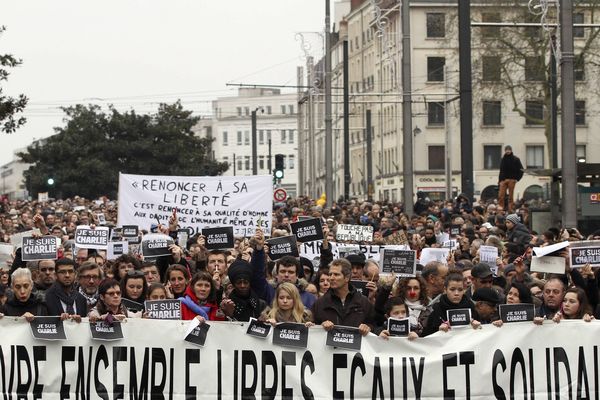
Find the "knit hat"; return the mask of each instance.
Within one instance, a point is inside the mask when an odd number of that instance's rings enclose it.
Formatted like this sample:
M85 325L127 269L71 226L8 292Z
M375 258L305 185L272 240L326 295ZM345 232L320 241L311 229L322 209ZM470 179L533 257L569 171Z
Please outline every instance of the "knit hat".
M432 215L428 215L427 218L428 219L432 220L434 223L438 221L438 218L436 216Z
M520 223L520 219L518 215L516 214L509 214L506 218L506 220L511 222L516 225L516 224Z
M251 265L247 262L243 260L237 259L232 263L228 269L228 276L231 283L235 283L238 279L245 279L250 281L252 274L252 269Z
M511 145L506 145L504 149L505 151L509 150L512 151L512 149Z

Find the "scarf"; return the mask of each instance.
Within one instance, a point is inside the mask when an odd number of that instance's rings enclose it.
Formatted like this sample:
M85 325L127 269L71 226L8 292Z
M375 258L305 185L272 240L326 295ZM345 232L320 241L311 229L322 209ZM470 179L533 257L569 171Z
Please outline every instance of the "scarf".
M409 322L411 326L417 326L418 324L419 317L422 311L424 311L427 307L421 304L420 300L415 301L405 300L404 302L409 312Z
M234 290L229 296L231 300L235 303L235 308L233 314L233 319L240 321L248 321L250 317L254 316L255 312L259 306L259 299L252 291L249 297L245 298L240 297Z
M191 296L186 295L185 297L180 297L179 300L184 304L192 311L196 314L202 316L205 320L209 320L210 307L204 306L202 306L194 302L190 297Z
M85 298L88 305L89 309L93 308L96 304L99 298L99 296L97 292L93 295L89 295L84 291L82 287L79 287L78 292Z
M52 286L56 294L60 301L66 305L66 309L65 312L70 315L75 314L75 300L79 291L72 289L68 294L63 287L59 282L55 282ZM83 311L85 312L86 310L79 310L80 314Z

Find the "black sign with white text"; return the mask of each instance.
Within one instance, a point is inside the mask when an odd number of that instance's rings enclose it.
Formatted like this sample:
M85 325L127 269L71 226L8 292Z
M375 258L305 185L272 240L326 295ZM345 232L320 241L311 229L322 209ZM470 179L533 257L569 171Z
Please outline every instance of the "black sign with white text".
M269 248L269 256L271 260L276 260L285 256L292 256L297 257L299 256L298 249L296 241L296 236L286 236L269 239L266 242Z
M461 225L451 225L450 230L450 237L456 237L460 235L461 233L462 228Z
M326 343L329 346L348 349L353 350L361 350L362 336L358 330L358 328L341 326L334 326L331 330L327 332L327 336Z
M177 299L167 299L163 300L145 300L145 307L147 314L148 318L152 319L175 320L181 320L181 301Z
M22 237L22 257L23 261L50 260L54 260L58 258L58 238L54 236L45 236L40 238L30 237Z
M208 332L210 328L210 325L204 322L197 326L185 337L185 341L186 341L199 346L204 346L207 338Z
M298 242L308 242L323 239L323 230L321 220L317 218L310 219L291 223L290 225L292 232L296 237Z
M56 316L51 316L49 317L35 317L33 321L29 323L32 331L32 333L34 338L42 340L65 340L66 338L63 322L60 317Z
M110 229L107 227L96 227L92 229L90 226L81 225L76 228L74 240L77 248L96 249L107 249L109 240Z
M387 329L390 336L408 336L410 329L410 324L408 318L400 319L392 318L388 318L387 325Z
M506 323L515 322L529 321L533 321L535 314L535 306L532 304L522 303L517 304L503 304L499 305L499 312L501 320Z
M287 346L305 348L307 347L308 339L308 328L304 324L296 323L280 323L275 326L273 332L273 344L283 346Z
M142 254L146 257L155 257L168 255L172 254L169 248L170 245L174 244L174 240L170 237L166 235L162 234L148 234L143 236L142 243Z
M350 283L358 292L365 296L368 296L368 290L366 289L367 281L357 280L351 280Z
M122 298L122 303L125 308L131 311L136 312L144 311L144 304L124 298Z
M447 310L447 314L448 324L453 328L465 327L470 325L471 321L471 309L466 308L464 309L455 309Z
M381 267L380 274L393 274L402 277L414 277L416 274L416 251L412 250L383 249L381 256Z
M206 237L205 246L206 249L229 249L235 247L234 238L233 227L218 227L216 228L206 228L202 230L202 235Z
M110 324L108 324L103 321L98 321L95 323L90 323L90 327L92 338L98 340L112 341L122 339L123 337L122 329L120 321L114 321Z
M270 324L259 321L251 317L248 328L246 332L249 335L261 338L266 338L270 332L272 327Z

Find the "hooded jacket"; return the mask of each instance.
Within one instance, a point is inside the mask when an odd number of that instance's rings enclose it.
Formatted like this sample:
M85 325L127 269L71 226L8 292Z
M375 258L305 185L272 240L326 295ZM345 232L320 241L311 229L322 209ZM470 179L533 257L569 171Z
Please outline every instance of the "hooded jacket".
M523 166L519 158L512 153L509 155L505 154L501 159L499 176L499 181L502 181L506 179L513 179L518 181L522 178L523 174Z
M527 228L521 223L515 223L513 229L507 231L507 241L513 243L519 244L524 246L530 243L532 236L529 232Z

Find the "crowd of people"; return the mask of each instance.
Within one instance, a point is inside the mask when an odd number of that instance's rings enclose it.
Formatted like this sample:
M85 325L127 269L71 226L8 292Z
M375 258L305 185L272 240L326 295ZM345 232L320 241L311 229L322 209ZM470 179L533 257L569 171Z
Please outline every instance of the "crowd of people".
M77 225L103 224L117 227L117 202L104 198L92 201L81 198L36 202L4 200L0 205L0 242L10 243L12 235L37 228L41 235L53 235L61 239L57 260L24 261L18 248L5 258L0 268L0 312L7 316L17 316L31 320L37 316L51 315L80 322L83 316L94 322L148 317L143 306L145 300L181 299L182 319L206 321L247 321L253 318L273 324L288 322L321 326L327 330L339 325L356 327L362 335L372 333L388 338L391 334L387 325L388 318L409 319L411 340L453 328L446 312L456 309L469 309L473 329L487 323L502 327L499 311L500 304L534 304L537 324L545 320L581 319L589 322L600 317L600 272L590 265L571 269L567 246L549 255L565 258L565 274L542 274L530 270L533 247L542 247L561 242L600 239L600 231L585 237L575 228L563 229L551 227L541 233L528 229L528 210L525 204L511 204L508 212L495 202L475 203L461 194L453 201L432 201L420 192L409 217L400 203L359 201L335 202L328 208L309 198L301 197L274 205L271 232L263 232L259 227L251 238L236 238L234 249L206 250L204 236L192 236L184 246L170 245L171 255L147 259L136 253L125 254L109 261L105 250L79 249L74 246L73 236ZM417 276L404 278L380 273L379 263L358 252L335 259L332 247L339 224L373 226L373 245L405 245L416 251L417 261L425 248L440 248L453 240L457 243L446 259L417 265ZM269 258L266 237L291 235L290 224L303 215L320 219L324 238L319 244L319 257L313 261L303 257L285 256L274 261ZM499 255L494 266L480 261L480 246L496 246ZM174 212L167 226L157 226L159 232L176 237L178 222Z

